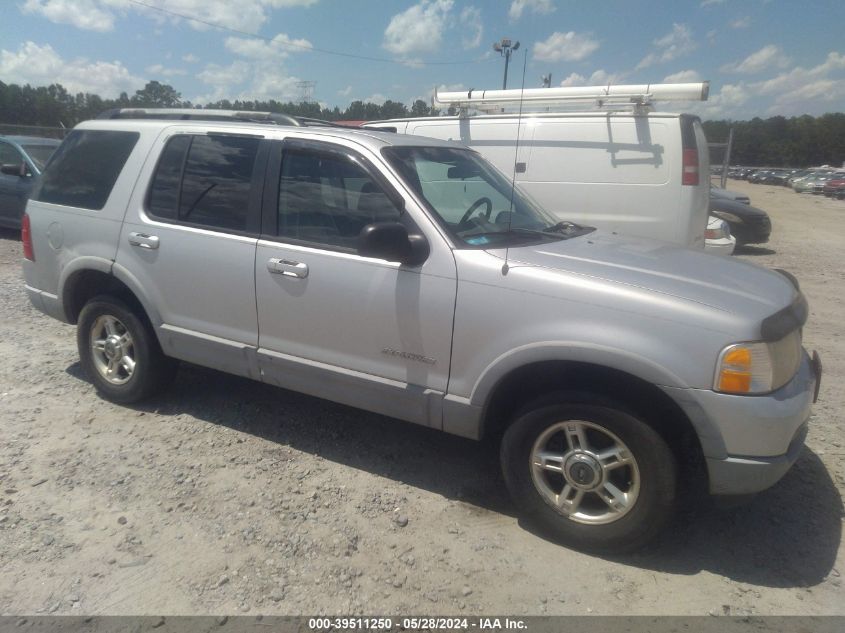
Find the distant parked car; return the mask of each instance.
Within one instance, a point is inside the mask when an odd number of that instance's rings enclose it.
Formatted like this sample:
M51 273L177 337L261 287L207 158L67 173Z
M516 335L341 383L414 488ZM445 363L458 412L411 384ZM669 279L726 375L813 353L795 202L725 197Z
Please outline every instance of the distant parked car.
M0 136L0 226L10 228L20 228L22 215L35 178L40 174L46 163L60 143L58 140L37 137L21 136Z
M824 184L822 189L823 195L831 197L836 196L838 192L841 192L845 187L845 171L834 173Z
M790 187L794 187L794 183L801 179L807 177L814 171L810 169L805 169L803 170L799 170L793 173L787 180L786 185Z
M746 195L742 193L732 191L711 185L710 192L711 201L714 198L730 200L740 202L746 204L750 204L750 198Z
M815 171L805 177L794 181L793 188L797 193L814 193L816 189L816 184L820 183L822 188L824 183L833 172L829 171ZM818 192L821 193L821 187Z
M771 221L767 213L763 210L738 201L710 196L710 214L727 222L730 228L731 234L736 240L737 245L768 243L771 232Z
M830 180L837 177L837 174L842 172L828 172L815 178L812 182L812 193L820 196L823 192L825 184Z
M779 185L784 183L787 177L787 172L784 170L778 170L762 170L755 173L752 178L749 178L749 181L759 184L775 184Z

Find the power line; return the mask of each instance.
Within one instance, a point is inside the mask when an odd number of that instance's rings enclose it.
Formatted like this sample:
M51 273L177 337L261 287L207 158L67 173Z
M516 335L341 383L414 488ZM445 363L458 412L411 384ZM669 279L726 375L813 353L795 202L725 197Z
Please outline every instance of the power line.
M415 66L439 66L476 64L488 61L487 59L482 59L458 61L423 61L409 60L405 61L382 57L369 56L321 48L289 42L277 42L273 38L223 25L192 16L149 4L140 0L127 0L131 3L152 10L215 28L266 41L286 48L320 53L337 56L376 62Z

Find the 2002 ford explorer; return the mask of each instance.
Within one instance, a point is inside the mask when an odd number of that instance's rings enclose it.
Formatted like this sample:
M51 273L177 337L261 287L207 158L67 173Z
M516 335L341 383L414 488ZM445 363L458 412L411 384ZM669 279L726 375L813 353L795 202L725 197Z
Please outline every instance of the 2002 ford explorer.
M147 397L170 381L181 359L472 438L499 437L504 478L518 508L566 545L589 550L618 551L637 548L656 535L673 513L680 486L699 469L713 495L751 494L773 485L798 457L821 376L821 363L802 348L801 332L808 304L791 275L662 243L622 238L551 217L472 150L450 142L364 130L350 130L260 113L115 111L75 127L54 155L31 199L23 223L24 271L28 296L40 311L77 326L80 362L103 397L123 404Z

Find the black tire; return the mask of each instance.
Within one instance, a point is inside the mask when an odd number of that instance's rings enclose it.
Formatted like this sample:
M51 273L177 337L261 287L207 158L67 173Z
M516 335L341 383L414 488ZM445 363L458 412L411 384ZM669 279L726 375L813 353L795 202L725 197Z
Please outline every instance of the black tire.
M582 393L561 393L534 402L517 415L502 439L500 456L505 482L515 503L525 516L555 540L573 548L592 552L621 553L641 548L658 534L674 513L678 470L674 454L661 436L647 423L606 399ZM561 474L534 466L534 443L545 442L547 437L549 445L559 441ZM597 491L585 490L573 518L557 506L548 493L557 493L557 499L575 495L579 489L572 484L576 477L584 484L595 486ZM611 446L621 446L634 462L620 461L613 470L604 469L590 456L602 453L602 438L609 442L603 448L609 452ZM601 495L612 497L604 484L605 480L619 492L626 492L630 503L614 509ZM579 428L585 435L587 450L573 449L569 435ZM605 522L591 522L601 519L603 512L608 515ZM563 429L556 431L562 422L571 422ZM563 495L565 485L569 485L570 494ZM554 466L557 457L546 461Z
M164 355L154 333L144 320L124 301L109 295L99 295L87 302L80 314L77 326L77 342L81 365L99 393L109 401L124 404L136 402L150 396L166 387L173 379L178 368L178 361ZM103 325L108 320L120 335L128 334L131 340L125 351L134 364L130 373L125 363L116 364L111 381L104 375L103 365L108 362L107 350L100 353L94 351L93 342L94 333L106 330ZM113 344L109 351L115 351Z

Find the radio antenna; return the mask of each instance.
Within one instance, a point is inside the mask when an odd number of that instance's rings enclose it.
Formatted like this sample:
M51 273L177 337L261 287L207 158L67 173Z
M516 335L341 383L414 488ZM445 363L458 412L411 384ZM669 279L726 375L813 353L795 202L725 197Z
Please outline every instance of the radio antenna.
M524 56L522 78L521 84L516 136L514 161L512 175L509 215L508 216L508 233L510 233L512 226L512 221L514 210L514 198L515 182L519 153L521 121L522 116L523 98L525 87L525 81L527 61L527 46L524 52ZM505 261L502 267L502 276L507 275L509 270L508 260L509 254L509 242L506 248Z

